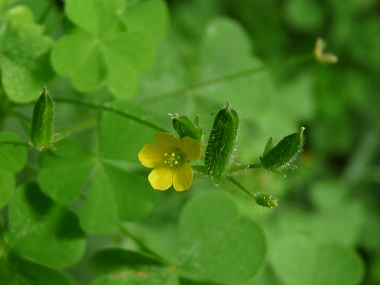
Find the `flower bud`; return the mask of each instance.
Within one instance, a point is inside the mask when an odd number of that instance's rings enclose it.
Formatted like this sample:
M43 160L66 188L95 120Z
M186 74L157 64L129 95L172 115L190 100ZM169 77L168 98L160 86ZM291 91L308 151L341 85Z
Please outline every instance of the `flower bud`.
M198 121L198 117L196 117L195 122L195 123L191 122L191 121L187 116L180 114L175 114L170 116L172 116L172 121L173 127L176 131L178 134L180 138L186 137L187 136L196 140L200 142L201 141L202 131Z
M55 113L54 108L54 104L52 98L49 93L45 86L40 96L34 106L32 122L31 135L31 144L37 148L40 151L50 146L53 138L54 116Z
M230 103L228 102L226 107L218 112L215 118L208 142L205 155L205 165L208 173L213 179L215 184L219 184L221 179L224 175L230 163L231 157L236 139L239 121L239 119L236 111L232 109Z
M304 127L301 127L300 131L289 135L284 137L278 144L273 147L271 139L268 142L262 157L259 158L264 168L269 170L274 171L282 167L286 166L295 159L298 153L302 150L303 136Z

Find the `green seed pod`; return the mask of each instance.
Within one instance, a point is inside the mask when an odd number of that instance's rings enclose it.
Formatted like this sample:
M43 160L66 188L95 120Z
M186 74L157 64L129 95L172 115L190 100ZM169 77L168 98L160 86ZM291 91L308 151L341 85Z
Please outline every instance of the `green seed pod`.
M236 139L239 121L239 119L236 111L232 109L230 103L228 102L225 108L219 111L215 118L212 129L210 133L209 139L205 155L205 165L208 173L213 179L215 184L219 184L221 179L224 175L230 163L231 157Z
M55 113L54 108L54 104L52 98L49 93L45 86L40 96L34 106L32 122L31 135L31 144L37 148L40 151L50 146L53 138L54 116Z
M258 205L263 206L269 208L275 207L278 206L278 200L270 195L266 194L260 194L262 193L255 195L255 201Z
M301 127L300 131L289 135L284 137L279 143L269 150L268 147L271 143L267 144L266 148L262 157L259 158L264 168L273 171L281 168L282 167L286 166L295 159L298 153L302 150L303 136L304 127Z
M178 134L180 138L186 137L187 136L199 141L201 140L202 132L198 122L198 124L193 124L190 119L186 116L181 114L176 114L172 115L172 121L173 127L176 131ZM198 119L196 117L196 123Z

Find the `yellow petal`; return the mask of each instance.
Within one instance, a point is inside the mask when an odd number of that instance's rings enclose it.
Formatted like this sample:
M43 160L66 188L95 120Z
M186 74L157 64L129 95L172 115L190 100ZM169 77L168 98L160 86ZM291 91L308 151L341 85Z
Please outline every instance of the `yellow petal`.
M174 172L173 183L174 189L177 191L181 191L188 190L191 186L193 178L193 172L191 166L187 162L177 167L175 174Z
M180 145L180 143L179 139L175 136L169 133L161 132L157 132L154 137L160 145L164 150L174 150L179 149Z
M200 143L196 140L189 137L185 137L180 140L181 142L181 149L186 155L187 160L196 160L200 158L201 156L201 147Z
M171 187L171 186L173 182L173 177L175 170L174 168L170 167L158 167L160 168L156 168L149 174L148 179L153 188L157 190L166 190Z
M142 165L149 168L154 168L159 166L163 164L164 158L164 152L160 146L161 145L159 145L155 143L149 143L144 146L141 150L138 155L138 157Z

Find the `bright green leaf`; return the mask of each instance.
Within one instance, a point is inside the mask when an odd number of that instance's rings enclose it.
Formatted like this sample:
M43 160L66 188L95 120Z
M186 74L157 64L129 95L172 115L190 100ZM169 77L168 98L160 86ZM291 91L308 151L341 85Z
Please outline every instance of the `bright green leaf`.
M16 182L13 173L9 171L2 168L0 168L0 186L1 184L0 193L0 209L5 205L8 203L15 188L16 184Z
M72 283L67 276L60 272L54 270L50 268L44 266L22 258L19 256L12 254L6 258L0 259L0 284L15 285L71 285Z
M71 21L92 35L97 37L102 35L114 26L117 22L117 17L123 10L125 5L125 1L119 0L67 0L65 4L65 12Z
M245 217L239 215L238 209L232 198L227 194L220 192L211 192L197 196L186 205L181 214L179 228L179 263L181 270L200 279L207 279L222 283L233 284L239 284L248 281L253 278L263 264L266 253L266 243L264 234L260 227L253 221Z
M364 271L363 263L357 253L352 249L339 244L328 244L318 243L311 238L301 235L289 235L276 241L276 243L271 249L271 262L276 272L285 284L294 285L302 284L317 285L321 284L328 285L333 285L337 284L344 285L350 285L359 284L363 277Z
M41 192L37 184L28 184L20 188L12 200L9 207L9 226L10 230L9 235L10 244L11 248L26 256L44 264L56 267L63 267L71 265L77 262L81 257L84 251L85 244L84 235L79 226L78 218L71 212L55 204L51 199Z
M55 45L51 57L52 63L55 70L63 75L70 76L72 79L72 83L74 87L83 92L97 89L104 83L107 75L107 68L106 63L102 54L102 49L95 39L85 34L77 33L79 34L65 36Z
M148 0L150 1L145 1L138 5L133 6L127 9L125 15L125 23L129 30L143 31L148 32L150 36L157 40L158 40L163 36L166 31L168 20L168 12L164 1L158 0Z
M0 132L0 167L13 172L19 172L23 168L26 163L27 157L27 149L23 146L15 146L11 144L1 145L1 141L18 142L22 142L18 135L14 133L8 132Z
M73 86L80 91L90 91L95 90L105 83L117 98L125 99L129 98L135 93L138 82L138 73L145 71L150 67L154 57L154 41L163 30L166 25L165 7L159 0L148 4L142 4L141 11L152 11L153 15L157 16L154 20L155 25L153 26L142 21L131 20L132 29L123 27L120 22L123 13L124 1L114 0L110 2L102 0L91 1L87 0L68 1L66 11L70 19L84 30L77 30L72 34L63 36L54 46L51 59L55 70L62 75L70 77ZM154 32L156 37L150 36ZM135 9L141 10L137 5Z
M5 30L0 39L0 48L2 55L2 62L1 66L2 72L2 83L7 94L11 100L18 102L28 102L38 97L39 92L44 85L52 78L53 74L50 63L48 54L53 43L50 38L42 35L42 28L34 23L24 19L24 16L30 14L24 7L20 12L20 8L14 8L11 12L6 20L2 23Z

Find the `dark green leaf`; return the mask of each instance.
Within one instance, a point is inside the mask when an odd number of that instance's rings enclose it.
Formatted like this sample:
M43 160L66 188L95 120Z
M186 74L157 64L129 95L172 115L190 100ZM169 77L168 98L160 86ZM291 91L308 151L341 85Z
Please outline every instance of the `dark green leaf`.
M9 235L10 244L11 248L32 259L44 264L56 267L63 267L71 265L77 262L81 257L83 253L85 244L84 235L79 226L78 218L71 212L55 204L51 199L41 192L37 184L29 184L19 188L9 207L9 226L10 230Z

